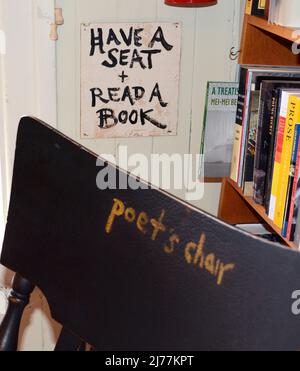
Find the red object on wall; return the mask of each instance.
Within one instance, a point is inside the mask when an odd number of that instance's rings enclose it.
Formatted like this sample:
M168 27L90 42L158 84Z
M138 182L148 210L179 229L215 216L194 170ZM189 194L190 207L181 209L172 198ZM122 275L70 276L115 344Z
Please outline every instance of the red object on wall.
M190 7L198 7L215 5L217 4L217 0L165 0L165 4L173 6Z

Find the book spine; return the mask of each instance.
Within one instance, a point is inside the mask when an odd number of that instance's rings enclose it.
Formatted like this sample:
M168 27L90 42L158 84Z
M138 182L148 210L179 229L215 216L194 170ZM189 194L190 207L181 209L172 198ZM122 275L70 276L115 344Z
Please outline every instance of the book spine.
M288 184L286 202L284 214L282 233L282 237L287 237L289 224L290 214L290 212L292 208L292 197L294 181L295 173L295 168L297 159L297 155L299 142L299 125L297 125L297 131L295 127L295 132L293 144L292 155L290 163L290 168L289 173Z
M252 13L252 6L253 0L246 0L246 5L245 12L247 15L251 15Z
M244 195L253 197L253 183L254 163L256 144L256 138L258 121L259 103L259 91L254 91L251 97L250 112L251 112L248 129L248 134L247 136L246 149L244 170L243 185Z
M238 98L236 118L234 132L234 138L232 158L231 173L230 178L237 183L238 179L238 173L240 158L240 152L242 132L242 127L244 115L244 109L246 89L247 78L248 72L246 68L241 68L240 77L239 91Z
M299 206L300 186L299 182L298 181L296 193L296 199L298 200L298 204L296 201L295 206L296 210L297 208L296 216L295 229L294 236L293 240L300 250L300 217Z
M268 162L266 179L265 194L265 207L268 213L269 207L271 194L272 182L272 178L274 166L275 152L275 147L277 136L277 122L278 106L279 102L278 101L279 95L278 91L274 90L273 92L272 99L270 117L269 129L271 141L270 142L268 158Z
M288 104L288 110L285 128L280 169L279 184L277 192L274 223L281 229L283 224L284 211L287 194L287 190L289 174L290 162L292 151L293 143L296 121L298 117L297 112L300 111L300 100L295 96L290 96Z
M286 121L286 117L282 116L280 116L278 125L277 134L277 139L275 149L276 147L275 154L275 159L273 169L272 184L271 189L271 193L269 209L269 213L268 215L271 220L274 220L275 216L275 211L277 192L278 185L279 181L280 171L281 157L282 153L282 149L284 134L285 125Z
M244 100L243 116L242 129L241 141L240 150L240 155L238 174L238 186L241 187L243 186L244 173L245 165L245 161L247 140L249 131L249 124L251 113L250 114L251 97L254 92L251 92L250 76L248 73L246 84L246 94Z
M261 94L260 103L260 108L259 113L257 133L256 148L253 179L254 181L254 187L253 198L256 203L263 205L264 199L265 180L266 174L264 163L264 159L266 156L266 140L264 140L265 134L264 136L264 131L263 126L264 128L265 114L265 103L262 99L262 95Z
M295 137L297 136L298 138L298 142L296 150L296 157L294 175L293 185L291 199L291 203L288 221L287 235L286 236L290 241L294 241L294 236L296 224L298 209L299 208L295 208L295 205L297 186L299 178L300 160L300 125L296 124L296 132ZM294 214L296 210L296 215L294 215Z
M253 0L252 10L251 14L256 16L263 17L265 15L266 1L267 0Z

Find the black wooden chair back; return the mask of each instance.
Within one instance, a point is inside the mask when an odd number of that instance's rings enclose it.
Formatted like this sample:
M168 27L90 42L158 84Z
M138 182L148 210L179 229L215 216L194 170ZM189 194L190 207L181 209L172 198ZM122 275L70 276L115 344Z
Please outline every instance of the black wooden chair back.
M245 234L188 205L161 191L153 189L143 190L98 189L95 182L100 169L96 164L96 156L43 123L31 118L23 118L20 124L17 142L11 199L1 260L2 264L17 273L10 301L10 307L1 328L0 345L2 350L15 350L19 322L31 291L38 285L48 300L53 318L64 326L61 343L70 343L65 339L77 337L81 340L73 343L73 349L79 349L81 342L87 342L98 350L129 351L258 350L300 350L300 319L297 315L294 292L300 288L300 257L299 253ZM130 176L107 164L107 171L116 171L118 179Z

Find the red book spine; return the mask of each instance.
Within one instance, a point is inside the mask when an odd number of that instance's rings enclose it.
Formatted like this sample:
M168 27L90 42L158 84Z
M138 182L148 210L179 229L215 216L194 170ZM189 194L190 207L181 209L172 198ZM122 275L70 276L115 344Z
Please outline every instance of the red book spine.
M284 133L285 129L286 117L280 116L279 123L278 131L278 135L276 147L276 152L275 161L279 163L281 163L282 152L284 139Z

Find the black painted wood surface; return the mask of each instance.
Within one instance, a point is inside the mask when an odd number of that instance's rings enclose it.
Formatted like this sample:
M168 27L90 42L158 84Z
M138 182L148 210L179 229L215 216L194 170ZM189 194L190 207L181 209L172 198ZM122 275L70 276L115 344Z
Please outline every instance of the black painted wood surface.
M31 118L23 118L19 128L10 208L1 262L39 287L47 297L54 318L70 331L100 350L300 350L300 317L292 313L292 293L300 287L300 253L258 239L237 230L157 190L99 190L96 186L96 176L100 169L96 167L96 157L46 125ZM113 217L112 208L118 216Z

